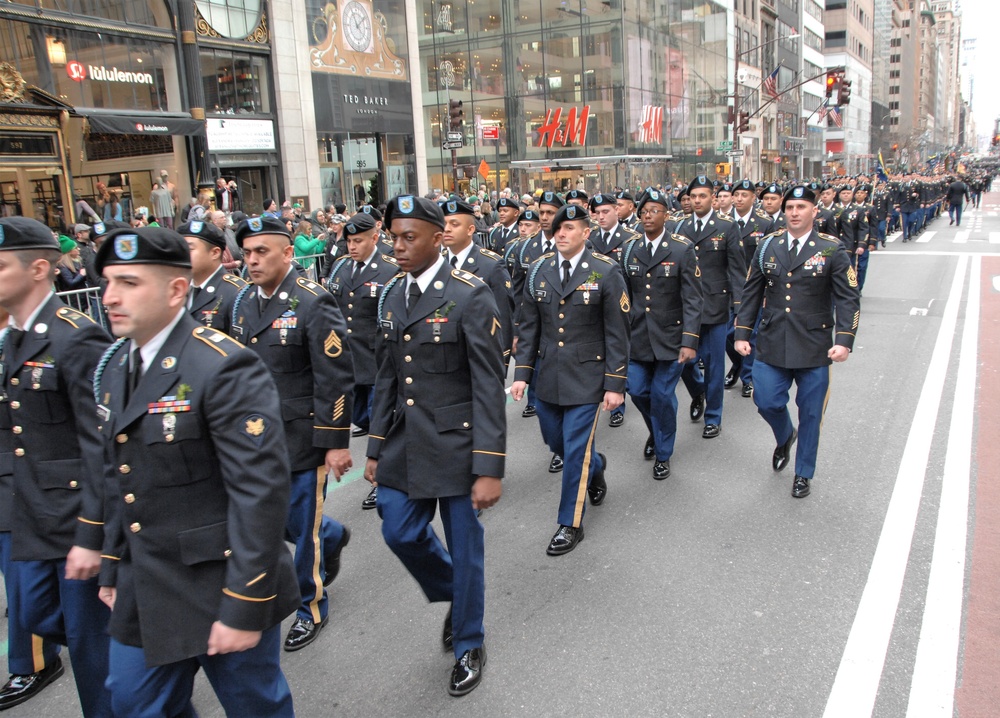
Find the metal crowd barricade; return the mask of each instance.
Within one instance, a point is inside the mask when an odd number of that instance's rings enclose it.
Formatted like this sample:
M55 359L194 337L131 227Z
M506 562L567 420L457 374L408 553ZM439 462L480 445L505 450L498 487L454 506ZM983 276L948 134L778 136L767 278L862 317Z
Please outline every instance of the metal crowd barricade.
M84 289L61 292L56 293L67 305L89 316L107 331L110 332L110 328L106 313L101 302L101 287L92 287Z
M294 261L302 271L305 277L312 281L320 284L324 284L322 277L322 270L326 262L332 261L328 254L323 253L321 254L307 255L295 257Z

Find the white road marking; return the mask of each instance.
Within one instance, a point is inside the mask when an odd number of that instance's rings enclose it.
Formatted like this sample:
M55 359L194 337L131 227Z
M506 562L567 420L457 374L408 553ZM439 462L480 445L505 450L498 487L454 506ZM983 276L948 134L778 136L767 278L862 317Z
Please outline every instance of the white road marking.
M961 230L957 232L955 237L953 241L955 243L967 243L970 234L970 230Z
M886 241L888 243L894 242L902 237L902 231L897 231L887 236Z
M989 240L990 244L1000 244L1000 232L989 232Z
M932 230L927 230L915 241L918 243L928 243L936 235L936 231Z
M863 718L871 715L876 699L906 570L935 427L955 333L958 312L968 261L967 255L960 255L939 331L909 432L883 526L872 562L871 568L824 713L824 718Z
M969 515L970 473L977 377L978 332L980 306L981 258L976 257L972 262L954 398L931 566L907 712L912 718L953 718L961 628Z

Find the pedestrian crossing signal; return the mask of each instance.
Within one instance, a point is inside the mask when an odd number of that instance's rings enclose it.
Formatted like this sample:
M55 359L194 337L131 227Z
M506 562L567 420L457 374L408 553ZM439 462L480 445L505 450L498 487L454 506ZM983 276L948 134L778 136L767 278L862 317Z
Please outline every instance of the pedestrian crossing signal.
M731 167L730 163L716 163L715 170L717 175L724 175L729 176Z

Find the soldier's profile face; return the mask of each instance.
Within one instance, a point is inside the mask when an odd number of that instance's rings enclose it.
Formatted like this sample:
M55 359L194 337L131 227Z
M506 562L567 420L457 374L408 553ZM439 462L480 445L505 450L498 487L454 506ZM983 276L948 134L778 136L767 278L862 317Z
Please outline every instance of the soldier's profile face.
M558 210L554 206L547 204L543 204L539 206L538 211L541 227L548 236L551 231L551 222Z
M394 255L401 270L417 276L433 264L440 255L440 249L443 232L434 224L420 219L394 217L390 227L393 238Z
M776 194L768 193L763 196L762 203L765 212L772 215L776 214L781 208L782 197Z
M516 220L519 214L519 210L514 207L503 206L498 209L499 222L504 225L509 225Z
M107 265L102 272L108 283L103 299L113 333L117 336L130 338L140 345L145 344L170 323L186 300L190 281L171 268L145 264Z
M625 220L633 213L635 205L632 201L625 199L619 199L617 202L617 213L619 220Z
M818 213L818 208L812 203L806 200L796 199L790 199L785 203L784 210L787 228L794 234L799 236L813 226L814 220Z
M347 246L350 257L356 261L364 261L371 255L375 248L377 241L377 230L373 227L372 229L359 233L347 237Z
M538 222L530 221L523 221L518 224L519 236L522 238L530 237L536 234L540 230L540 225Z
M244 257L249 273L253 283L263 288L265 292L269 293L279 285L286 275L291 262L294 250L288 238L283 235L275 234L261 234L245 238L243 247Z

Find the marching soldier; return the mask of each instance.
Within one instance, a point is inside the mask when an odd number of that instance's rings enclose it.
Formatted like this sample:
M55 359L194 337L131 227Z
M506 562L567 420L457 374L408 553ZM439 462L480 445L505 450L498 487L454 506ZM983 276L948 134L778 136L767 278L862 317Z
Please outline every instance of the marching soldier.
M376 224L377 235L380 246L379 250L382 254L393 255L393 243L391 239L384 229L383 214L379 209L368 204L364 204L359 210L359 213L364 213L370 215Z
M807 497L814 474L821 422L828 396L831 363L847 360L858 328L860 303L857 288L857 278L849 255L835 237L815 234L812 227L816 212L814 191L799 184L788 191L784 204L788 228L764 238L753 257L736 322L736 349L746 356L750 350L749 339L759 311L761 315L753 372L755 405L772 430L777 444L772 457L772 469L780 472L788 463L792 445L798 439L792 497ZM787 407L790 384L795 381L799 429L793 427Z
M358 213L349 219L344 228L348 255L337 261L332 270L328 283L328 288L349 325L347 335L354 367L354 398L352 422L357 428L352 431L353 438L368 435L377 367L376 348L381 339L376 319L378 300L382 290L398 270L395 259L379 251L382 246L378 241L376 223L370 214ZM362 503L362 509L369 510L376 507L377 487L373 487Z
M491 291L475 274L451 268L439 250L445 219L436 203L421 197L397 196L388 205L387 218L396 242L396 257L401 270L383 291L377 314L385 350L378 372L364 478L379 486L377 501L384 540L419 584L429 602L451 602L442 637L445 649L453 652L456 660L447 689L452 696L464 696L480 684L486 661L484 620L485 592L484 565L484 530L475 513L496 503L501 496L506 444L504 369L501 357L501 328ZM439 509L448 545L444 547L430 523Z
M891 203L890 197L885 184L879 184L876 189L871 199L873 209L870 215L870 231L873 225L874 227L873 237L875 246L880 245L884 249L886 241L886 232Z
M725 219L731 219L733 210L733 186L729 183L722 183L717 187L715 195L718 203L718 213Z
M7 609L23 631L68 646L84 716L111 716L110 696L104 685L108 669L108 611L97 596L104 509L103 446L94 418L96 409L91 386L91 372L111 340L88 316L66 306L53 292L55 266L60 257L59 244L47 226L27 217L0 218L0 265L3 269L0 285L0 302L11 318L0 349L0 418L8 465L12 465L12 490L3 502L10 501L10 561L4 573L17 594ZM38 690L62 673L62 665L50 643L36 661L36 667Z
M240 290L248 284L242 279L225 271L222 265L222 254L226 247L226 239L222 232L212 224L200 221L194 221L181 225L177 230L186 240L191 252L193 279L191 291L187 303L189 313L204 326L228 333L235 299Z
M499 219L499 224L490 230L487 236L487 248L497 254L503 255L508 242L518 238L518 220L521 210L520 204L513 198L502 197L497 202L497 212Z
M865 226L865 234L855 252L856 256L856 269L858 276L858 287L859 297L862 294L866 276L870 254L876 247L878 243L876 227L878 222L875 216L875 207L869 203L869 197L870 187L865 184L859 184L855 190L855 205L859 213L859 220Z
M774 183L765 186L761 193L761 207L765 213L771 218L772 224L769 231L774 232L785 228L785 218L782 210L781 210L783 194L780 186Z
M640 202L639 213L644 229L644 237L627 245L622 262L632 297L630 318L631 332L628 389L650 432L644 450L644 458L654 459L653 478L662 481L670 475L670 463L676 435L677 411L676 387L684 364L695 359L702 317L702 289L696 253L692 243L679 235L671 235L664 229L668 214L668 199L663 193L650 189Z
M832 236L838 236L836 210L835 204L836 198L836 189L828 184L823 184L820 189L817 217L813 227L819 233L828 234Z
M91 388L99 406L94 427L103 433L107 495L99 597L111 608L109 689L114 716L194 715L191 699L195 674L203 667L227 715L293 716L292 697L279 663L280 621L295 610L299 598L290 555L283 541L288 500L288 460L277 391L260 359L221 332L202 326L185 311L191 277L191 252L181 235L164 227L113 231L99 251L95 262L109 284L104 298L114 333L121 337L98 361Z
M345 339L348 326L331 295L319 285L297 275L292 266L293 246L283 223L268 216L243 220L235 230L252 282L237 295L230 332L263 360L277 385L291 465L291 499L286 530L295 546L295 563L302 601L284 644L285 651L297 651L314 642L327 621L328 599L325 587L332 582L340 568L340 553L350 540L350 531L322 513L329 473L337 479L352 466L349 446L353 404L354 375L350 345Z
M561 208L552 221L558 252L542 256L531 265L521 316L521 347L510 395L518 402L524 395L529 383L535 387L538 416L543 438L556 456L564 457L561 498L558 513L559 528L548 545L547 554L555 556L571 552L584 537L583 519L587 494L594 506L602 504L607 492L605 477L607 458L596 452L594 439L601 409L611 412L623 402L629 353L628 315L630 304L620 267L611 260L585 248L590 221L587 212L573 205Z
M635 212L636 205L633 196L626 190L621 190L615 194L619 222L624 226L638 233L640 224L639 219Z
M849 185L845 185L838 190L839 201L835 210L837 219L838 235L845 248L851 256L856 270L863 254L867 258L867 245L869 229L867 219L867 208L853 202L854 191Z

